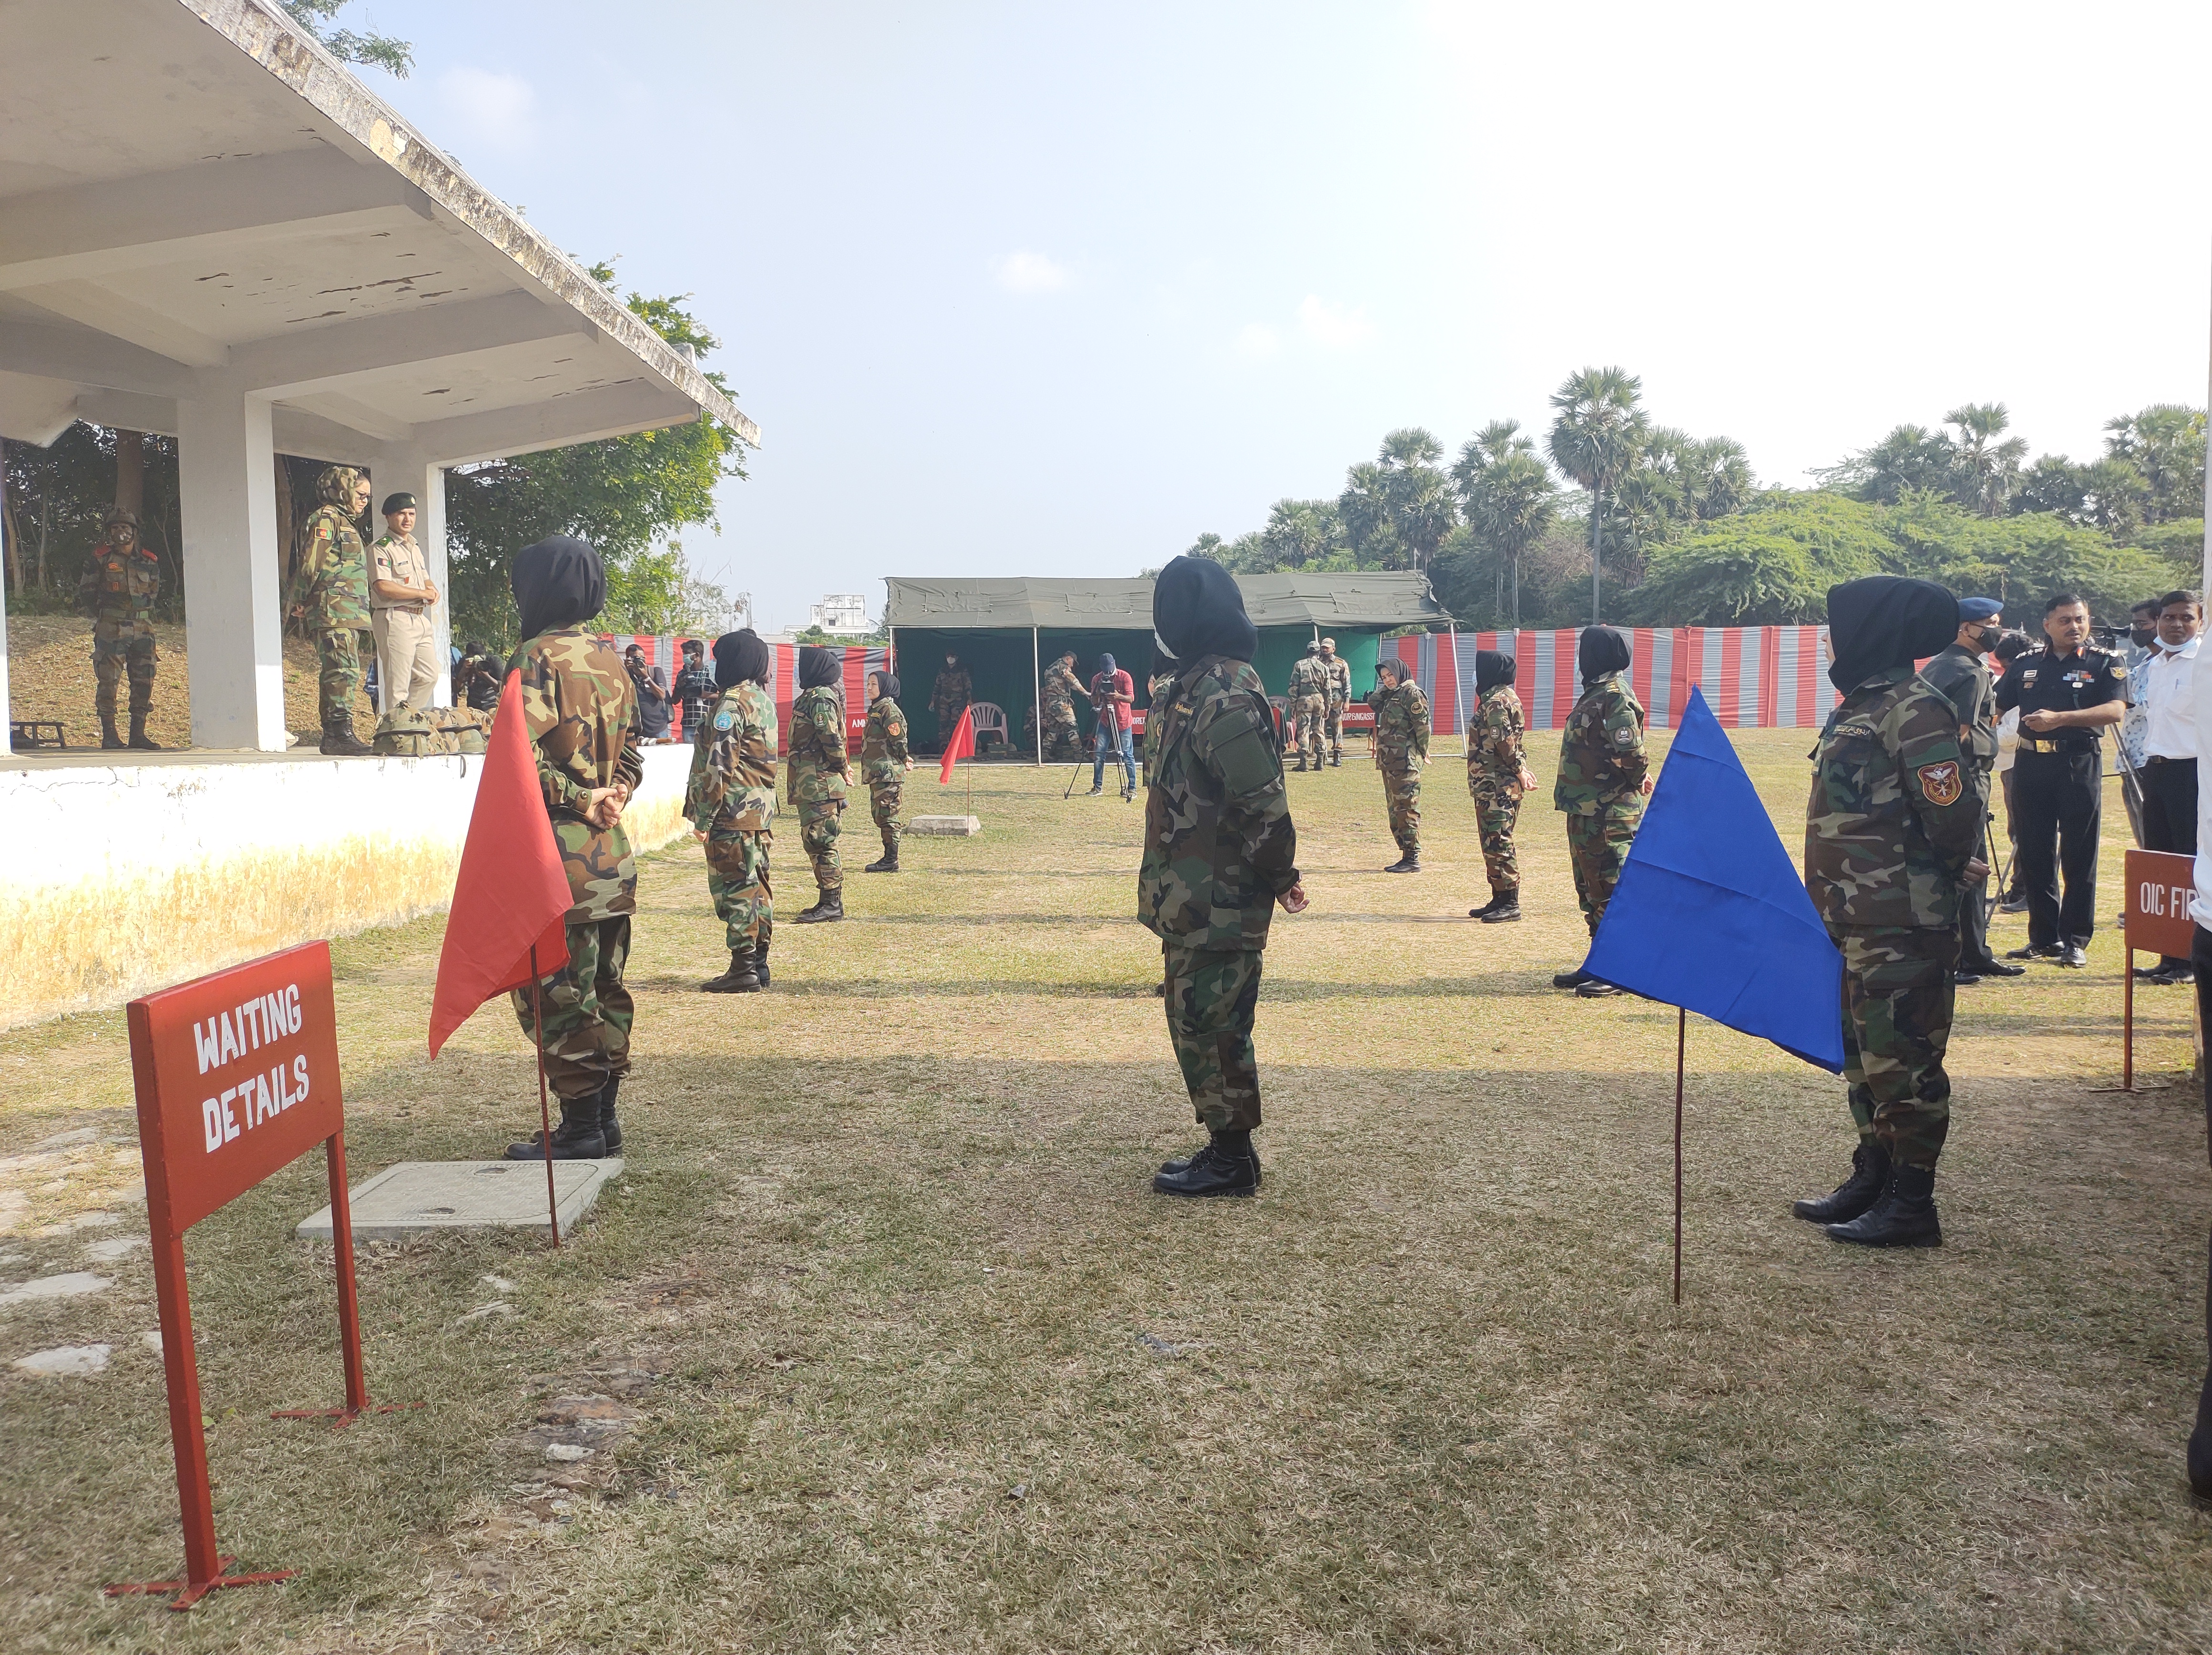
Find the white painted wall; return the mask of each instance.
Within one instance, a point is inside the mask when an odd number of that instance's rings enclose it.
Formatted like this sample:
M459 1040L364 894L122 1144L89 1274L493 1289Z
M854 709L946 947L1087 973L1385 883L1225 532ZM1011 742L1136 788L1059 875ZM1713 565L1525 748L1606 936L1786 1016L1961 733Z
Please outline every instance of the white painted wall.
M284 707L271 403L234 390L210 387L206 396L178 403L180 527L193 746L197 748L283 752L287 747Z
M0 860L0 1028L106 1005L295 943L403 921L448 906L483 761L474 755L417 759L283 759L0 770L0 817L9 821L11 841L36 848L37 855ZM626 816L638 849L654 848L678 834L691 749L680 746L645 749L645 779Z

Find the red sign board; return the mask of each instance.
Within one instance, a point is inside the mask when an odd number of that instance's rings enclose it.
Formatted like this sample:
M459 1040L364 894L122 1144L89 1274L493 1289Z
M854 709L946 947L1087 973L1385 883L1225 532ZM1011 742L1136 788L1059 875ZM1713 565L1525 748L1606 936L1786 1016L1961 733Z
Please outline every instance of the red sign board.
M2194 858L2179 853L2130 849L2124 856L2125 892L2124 929L2128 948L2186 960L2191 955L2193 926L2188 909L2194 893Z

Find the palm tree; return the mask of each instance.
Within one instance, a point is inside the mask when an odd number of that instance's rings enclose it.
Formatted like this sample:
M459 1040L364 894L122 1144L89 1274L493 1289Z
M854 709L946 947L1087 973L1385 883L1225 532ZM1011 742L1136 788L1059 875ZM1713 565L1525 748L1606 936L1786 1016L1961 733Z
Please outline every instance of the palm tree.
M1376 461L1353 465L1347 472L1347 486L1338 502L1339 515L1363 566L1428 569L1443 541L1456 524L1457 510L1448 481L1436 464L1443 451L1432 434L1418 427L1393 431L1383 439Z
M1607 500L1636 461L1645 443L1649 428L1639 404L1641 379L1617 367L1583 369L1571 376L1550 399L1556 414L1549 439L1550 457L1561 471L1591 494L1592 624L1598 624L1601 615L1601 550Z
M1996 440L2008 427L2008 411L2002 403L1961 405L1945 415L1945 423L1957 428L1959 435L1954 440L1963 502L1986 518L2003 515L2017 485L2028 448L2023 439Z
M1524 438L1517 446L1506 446L1477 475L1462 495L1468 524L1494 550L1510 570L1510 596L1507 611L1512 628L1517 629L1521 622L1518 600L1522 559L1526 550L1550 530L1556 517L1558 494L1550 470Z

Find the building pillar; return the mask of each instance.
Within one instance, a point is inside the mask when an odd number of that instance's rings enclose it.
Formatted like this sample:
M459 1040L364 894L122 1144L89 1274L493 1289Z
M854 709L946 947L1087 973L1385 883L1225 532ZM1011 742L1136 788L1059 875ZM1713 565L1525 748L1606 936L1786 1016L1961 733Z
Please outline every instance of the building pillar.
M202 397L179 401L178 410L183 578L193 746L204 749L283 751L287 746L271 411L269 401L211 385Z
M412 449L376 450L368 461L373 494L368 538L371 541L385 531L380 504L392 492L415 494L418 501L416 537L423 551L430 578L441 597L431 612L440 670L432 704L441 707L452 706L451 644L452 624L446 532L445 472L443 467Z

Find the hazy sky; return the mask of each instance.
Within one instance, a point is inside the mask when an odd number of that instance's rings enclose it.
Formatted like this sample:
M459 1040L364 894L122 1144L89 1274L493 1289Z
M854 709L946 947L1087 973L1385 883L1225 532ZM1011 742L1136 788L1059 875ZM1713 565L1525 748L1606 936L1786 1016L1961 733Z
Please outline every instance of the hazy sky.
M1487 419L1545 424L1548 393L1576 367L1613 361L1640 374L1656 420L1743 441L1762 480L1783 482L1966 400L2003 400L2034 450L2094 455L2106 417L2154 402L2206 400L2212 201L2203 113L2212 9L2197 4L1353 4L878 5L370 0L340 18L413 39L418 68L409 82L363 73L471 173L580 258L619 254L623 279L648 292L689 292L766 445L721 498L721 530L682 537L710 577L754 593L763 626L796 625L823 591L861 591L879 614L884 574L1132 574L1181 550L1200 531L1243 532L1279 497L1332 495L1389 428L1423 424L1453 450Z

